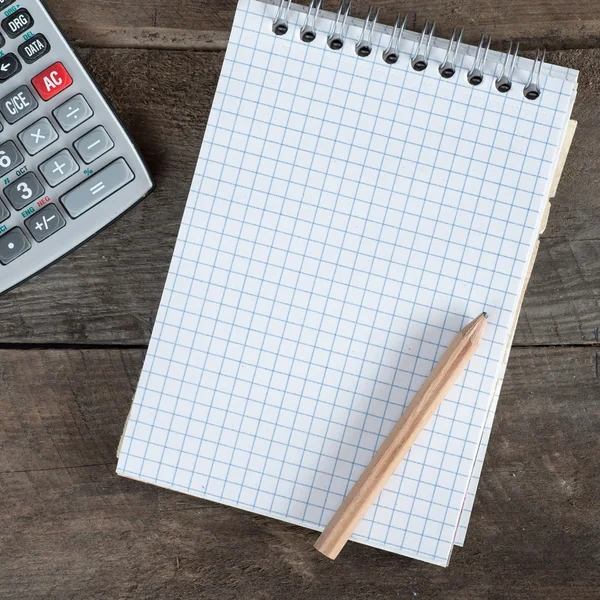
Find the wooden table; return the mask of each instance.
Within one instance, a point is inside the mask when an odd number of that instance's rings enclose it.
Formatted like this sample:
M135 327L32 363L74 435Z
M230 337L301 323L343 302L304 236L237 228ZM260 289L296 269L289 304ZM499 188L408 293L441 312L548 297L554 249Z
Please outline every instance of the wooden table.
M235 6L234 0L47 0L51 8L143 150L159 185L154 194L93 241L33 280L0 299L0 597L4 599L311 599L561 599L598 598L600 591L600 158L600 9L597 0L462 0L428 0L417 17L417 25L429 18L439 21L441 34L448 35L455 23L468 27L468 41L475 41L483 28L500 40L519 39L529 51L546 42L550 61L582 70L574 117L580 122L527 292L465 548L456 550L446 570L352 543L335 564L313 551L314 532L115 476L115 452L142 363L220 69ZM417 2L382 0L382 22L393 23L395 12L415 10ZM364 17L368 4L360 1L353 12Z

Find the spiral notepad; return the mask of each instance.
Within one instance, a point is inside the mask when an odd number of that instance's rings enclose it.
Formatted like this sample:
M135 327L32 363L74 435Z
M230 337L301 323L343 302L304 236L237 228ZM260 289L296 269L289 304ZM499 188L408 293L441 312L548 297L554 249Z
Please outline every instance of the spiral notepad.
M577 72L520 57L513 46L505 53L490 51L485 37L477 48L463 44L457 30L449 42L436 38L428 24L420 33L407 31L401 18L393 28L377 24L373 10L366 21L353 20L345 3L336 14L324 11L314 1L310 7L239 0L231 36L144 368L121 443L118 473L321 531L455 334L483 309L489 313L489 326L480 350L352 537L356 541L441 565L447 564L459 529L464 532L470 511L462 512L468 490L476 486L475 468L484 430L488 430L514 322L576 90Z

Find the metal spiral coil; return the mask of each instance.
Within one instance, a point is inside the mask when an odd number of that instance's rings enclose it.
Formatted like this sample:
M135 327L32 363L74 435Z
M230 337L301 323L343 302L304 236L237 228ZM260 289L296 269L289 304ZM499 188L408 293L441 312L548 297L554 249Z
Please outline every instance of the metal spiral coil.
M434 39L435 24L428 21L423 28L418 39L416 48L410 57L411 67L417 71L424 71L428 66ZM326 44L333 50L339 50L344 46L347 29L346 24L351 12L352 0L341 0L335 19L332 23ZM500 72L494 82L496 90L501 93L508 93L512 88L514 74L518 58L519 44L511 42L505 53ZM463 36L463 29L454 28L443 60L438 68L441 77L448 80L455 75L457 70L457 58L459 54ZM467 81L474 86L480 85L484 79L485 66L492 38L482 34L470 69L467 74ZM387 48L382 52L382 59L386 64L393 65L398 62L401 54L401 47L407 23L407 16L397 16ZM361 57L369 57L373 49L372 39L378 20L380 10L370 6L368 14L364 21L360 38L355 45L355 53ZM545 59L545 49L541 54L538 50L523 92L526 99L535 100L541 96L541 74ZM313 42L317 36L316 22L323 5L323 0L311 0L300 33L300 39L307 44ZM291 0L280 0L277 12L272 24L272 31L281 37L289 32L288 16Z
M502 93L507 93L512 87L512 79L516 65L516 60L518 56L519 43L516 44L514 52L512 54L512 48L513 44L511 41L510 44L507 52L506 52L501 72L495 82L496 89Z
M300 32L300 38L303 42L310 43L316 39L316 19L320 10L321 10L323 0L311 0L306 16L304 24ZM314 7L314 13L312 12Z
M484 74L484 69L491 42L491 37L487 37L487 45L485 42L486 38L485 34L481 34L480 40L472 66L467 75L467 79L470 84L475 86L479 85L483 82Z
M383 60L388 64L394 64L398 61L400 54L399 48L406 25L408 16L405 15L400 25L400 15L398 15L388 47L384 51L382 55Z
M433 36L436 26L435 21L429 28L429 21L427 21L421 33L416 50L411 58L411 65L414 70L418 71L422 71L427 68L433 40ZM426 35L428 40L425 42Z
M452 36L449 42L445 57L439 68L439 72L442 77L446 79L453 77L456 71L456 61L458 52L462 41L463 31L462 28L459 32L456 27L453 31Z
M373 11L373 7L370 7L368 14L365 20L360 39L355 45L355 49L357 56L366 57L370 55L372 50L372 35L377 22L380 11L380 8L377 9L373 18L371 20L371 15Z
M287 15L292 0L280 0L279 7L276 16L273 21L272 28L273 33L277 35L285 35L288 31Z

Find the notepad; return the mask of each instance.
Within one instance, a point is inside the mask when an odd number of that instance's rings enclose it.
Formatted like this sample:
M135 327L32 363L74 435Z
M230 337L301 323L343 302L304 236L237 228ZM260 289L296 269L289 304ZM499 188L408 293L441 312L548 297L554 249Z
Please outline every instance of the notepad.
M308 44L299 39L307 8L291 5L286 17L290 30L278 36L271 29L279 7L254 0L240 1L144 367L122 440L117 470L122 475L318 530L323 529L456 333L484 309L490 318L481 348L352 537L355 541L440 565L447 565L459 528L466 529L465 497L477 482L476 462L487 421L489 429L507 350L576 89L577 71L544 65L539 99L532 101L522 95L533 61L519 57L510 92L501 94L494 85L505 56L489 52L480 86L466 81L477 49L464 45L458 51L456 76L444 80L438 71L449 42L434 38L427 68L419 73L410 64L420 39L413 31L403 34L398 62L391 66L382 60L392 28L376 26L369 57L358 57L354 49L364 23L348 19L343 49L335 52L326 42L336 15L321 11L315 21L316 39Z

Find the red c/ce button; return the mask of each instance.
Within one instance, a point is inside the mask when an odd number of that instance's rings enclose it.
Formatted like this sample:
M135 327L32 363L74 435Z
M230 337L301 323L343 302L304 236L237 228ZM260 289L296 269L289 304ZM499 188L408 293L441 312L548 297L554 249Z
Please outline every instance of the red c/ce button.
M33 85L43 100L45 101L49 100L71 85L73 81L67 70L61 62L57 62L52 65L36 76L32 80Z

